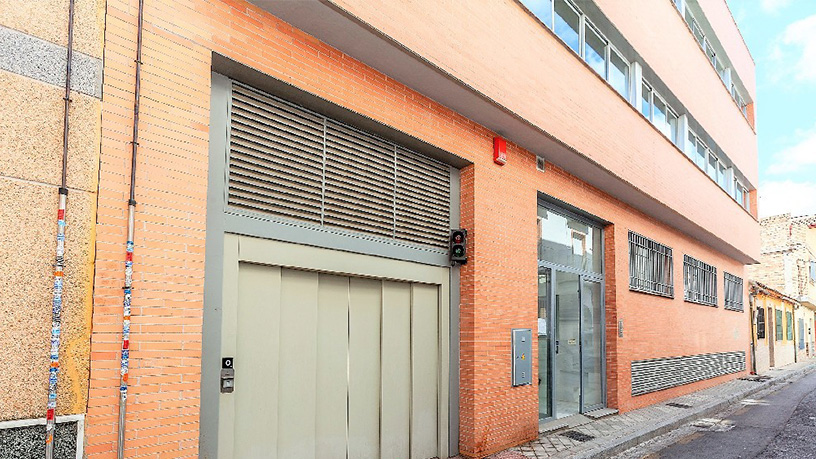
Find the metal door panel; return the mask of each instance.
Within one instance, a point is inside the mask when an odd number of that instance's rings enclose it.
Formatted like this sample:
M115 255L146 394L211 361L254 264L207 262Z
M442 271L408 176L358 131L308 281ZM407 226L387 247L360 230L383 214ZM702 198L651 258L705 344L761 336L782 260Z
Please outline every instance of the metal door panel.
M437 286L418 284L412 284L412 314L411 327L412 349L412 383L411 458L426 459L437 455L438 400L439 336L438 318L439 312L439 290Z
M382 384L381 395L382 401L381 458L406 459L409 455L411 379L411 284L385 281L383 285L382 350Z

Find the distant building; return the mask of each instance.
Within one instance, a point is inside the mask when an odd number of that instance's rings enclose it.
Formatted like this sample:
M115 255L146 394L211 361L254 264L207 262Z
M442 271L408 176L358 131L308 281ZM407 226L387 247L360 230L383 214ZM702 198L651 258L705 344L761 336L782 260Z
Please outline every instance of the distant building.
M796 337L795 344L797 359L816 356L816 347L814 325L816 321L816 215L794 217L789 213L761 219L761 249L760 264L748 266L749 278L775 290L798 303L794 316L794 333ZM754 328L757 329L757 316L753 317Z

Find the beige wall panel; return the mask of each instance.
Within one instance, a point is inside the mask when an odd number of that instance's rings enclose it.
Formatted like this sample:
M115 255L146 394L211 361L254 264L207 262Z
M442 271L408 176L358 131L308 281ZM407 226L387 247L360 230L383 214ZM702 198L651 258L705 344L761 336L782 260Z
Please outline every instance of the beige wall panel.
M380 324L382 297L382 282L378 280L351 278L349 294L349 432L349 457L363 459L379 457L380 376Z
M278 425L278 398L269 395L277 393L279 369L278 354L278 342L280 314L281 268L242 263L239 269L239 291L236 334L235 373L236 388L233 394L236 416L234 420L235 458L263 457L275 459Z
M0 177L0 308L0 357L0 420L44 417L48 391L48 374L52 304L53 268L56 244L58 193L55 187L16 181ZM94 228L92 224L96 201L94 193L72 192L68 197L66 220L66 261L60 353L61 370L59 375L57 415L85 413L88 388L89 343L93 265Z
M403 459L409 457L411 377L411 285L407 283L387 282L383 283L382 352L382 378L381 397L382 401L381 454L382 459Z
M346 459L347 435L348 348L349 278L325 274L320 274L318 280L319 287L317 327L317 372L316 457L323 459Z
M0 175L27 180L59 185L61 181L64 89L0 70ZM69 187L95 193L97 180L101 111L101 101L90 96L72 92L72 101L69 113L69 147L67 179Z
M318 274L313 272L282 269L280 294L281 304L279 336L267 335L270 340L279 339L279 368L278 413L279 417L277 450L279 458L314 458L316 449L316 388L318 297ZM265 342L261 341L255 345L264 346Z
M24 32L63 46L67 46L68 14L69 0L0 0L0 25ZM105 0L76 0L75 6L74 31L74 50L99 58L102 58L102 50L104 31L104 14Z
M439 293L437 285L412 284L412 384L411 459L424 459L437 456L438 438L438 387L439 343L438 327L439 307Z

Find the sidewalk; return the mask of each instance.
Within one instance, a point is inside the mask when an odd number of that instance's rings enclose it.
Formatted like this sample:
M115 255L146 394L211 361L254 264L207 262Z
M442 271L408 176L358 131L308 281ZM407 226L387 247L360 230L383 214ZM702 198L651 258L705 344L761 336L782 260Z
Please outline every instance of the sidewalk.
M541 433L538 439L488 457L487 459L568 458L608 458L636 445L675 429L697 418L708 416L760 391L783 383L793 378L816 370L816 358L777 369L772 369L761 376L771 377L762 381L738 379L654 405L622 414L601 418L576 427ZM583 438L584 442L572 438Z

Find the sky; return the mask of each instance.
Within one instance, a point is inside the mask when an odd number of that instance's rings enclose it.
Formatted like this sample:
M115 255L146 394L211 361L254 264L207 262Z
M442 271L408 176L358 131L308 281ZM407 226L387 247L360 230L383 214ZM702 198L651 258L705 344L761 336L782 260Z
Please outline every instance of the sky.
M789 212L798 215L816 214L816 0L726 0L755 61L757 81L757 127L759 154L759 214L763 217Z

